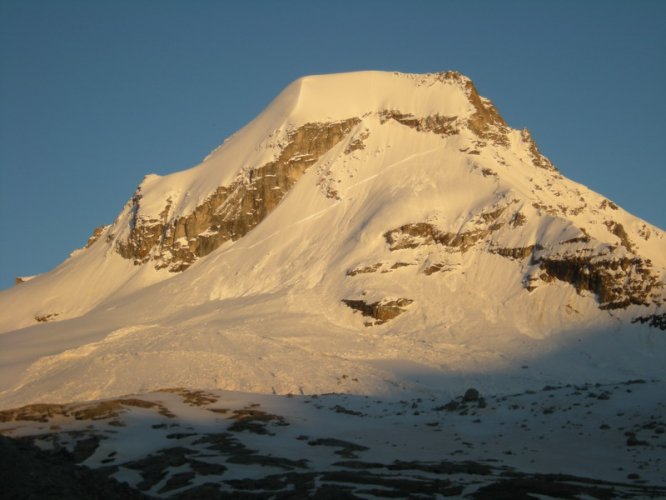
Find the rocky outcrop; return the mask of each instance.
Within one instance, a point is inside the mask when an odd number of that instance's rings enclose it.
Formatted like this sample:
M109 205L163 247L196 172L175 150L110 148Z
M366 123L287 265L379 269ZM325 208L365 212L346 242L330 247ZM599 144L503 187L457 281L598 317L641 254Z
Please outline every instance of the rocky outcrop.
M386 299L372 303L368 303L362 300L356 300L344 299L341 301L350 308L360 312L364 316L374 318L375 321L366 322L365 326L381 325L405 312L405 307L413 303L413 300L405 298L397 299Z
M595 295L601 309L616 309L625 308L631 305L642 305L646 306L659 301L659 292L663 285L659 279L650 272L650 262L637 257L616 256L610 255L603 256L572 254L561 256L541 256L534 260L541 271L540 279L547 282L558 280L571 284L578 292L589 291Z
M42 323L53 321L61 314L58 313L47 313L43 314L38 314L34 316L35 321Z
M467 127L483 142L489 142L495 145L508 147L510 143L508 136L509 128L506 123L490 100L481 97L475 87L471 80L466 80L465 85L469 101L476 110L467 121Z
M519 211L518 210L513 216L509 223L511 227L516 228L524 225L527 221L527 217Z
M508 135L510 129L491 101L480 96L472 81L457 72L451 71L437 74L436 79L440 81L455 81L464 87L469 101L475 111L465 120L459 120L457 116L445 116L437 114L421 117L403 113L397 110L384 110L379 113L381 123L392 120L421 132L431 132L445 137L460 134L460 127L467 127L479 140L478 146L483 146L487 143L508 147L510 143ZM548 160L540 154L532 140L535 153L535 157L552 166ZM469 154L478 154L478 151L474 151Z
M109 226L107 225L101 225L103 226L99 226L94 229L85 246L85 248L88 248L92 246L101 236L104 232Z
M423 273L428 276L439 272L443 272L449 270L446 263L440 262L432 264L431 264L426 267L423 269Z
M415 248L424 245L436 244L452 248L464 252L491 232L491 229L481 229L464 232L453 233L441 231L429 223L421 222L401 226L385 233L384 237L391 251Z
M632 305L660 305L664 285L652 268L652 263L633 254L620 252L617 246L608 246L604 253L591 249L562 249L569 245L592 242L591 238L582 230L580 236L563 241L558 245L545 248L538 243L520 247L495 247L490 240L486 240L485 251L510 259L524 262L527 270L523 284L528 291L533 291L542 283L551 283L557 280L571 284L579 294L586 291L594 294L600 309L622 309ZM440 230L431 223L423 222L404 225L383 234L390 251L413 249L427 245L439 245L455 251L464 252L471 248L504 225L502 215L507 207L499 207L478 215L473 219L478 228L454 233ZM617 236L626 250L633 250L632 245L621 224L605 223L611 233ZM445 264L435 263L425 268L424 273L430 275L445 269ZM518 211L508 224L513 228L522 225L523 221L516 222ZM594 241L595 246L601 242Z
M68 417L77 420L99 420L115 418L129 407L150 408L157 410L163 416L174 416L161 404L134 398L121 398L119 399L87 403L61 404L34 404L15 409L0 411L0 422L26 421L47 422L54 417Z
M515 260L522 260L527 258L531 256L535 249L541 249L542 247L538 245L531 245L523 247L505 248L490 248L490 253L496 254L501 256Z
M366 274L380 272L384 274L389 273L403 267L406 267L415 265L414 263L404 262L395 262L391 264L390 262L379 262L374 264L366 266L361 266L350 269L346 272L346 276L351 277L355 276L359 274Z
M457 135L459 131L455 124L457 116L444 116L437 114L424 117L416 117L411 114L405 114L395 110L385 110L379 113L381 124L389 120L394 120L403 125L414 129L420 132L431 132L439 135L446 136Z
M629 252L633 252L633 245L630 240L629 237L624 228L621 224L614 221L605 221L604 224L608 229L611 233L618 237L622 246L626 248Z
M655 314L644 316L637 317L631 320L632 323L639 323L643 324L647 323L649 327L657 328L661 330L666 331L666 313L659 314Z
M524 128L521 132L521 138L524 143L528 146L528 151L532 160L532 162L536 167L557 172L557 169L539 150L529 130Z
M605 199L599 204L599 208L602 210L606 210L604 209L609 208L613 210L618 210L619 208L616 204L609 200Z
M354 138L345 149L344 154L348 155L358 150L363 150L366 146L365 141L369 136L369 131L366 129L357 136L359 137Z
M481 143L489 142L496 145L509 146L508 132L510 130L506 123L490 100L480 96L472 81L457 71L447 71L432 75L428 75L429 81L423 84L432 85L432 80L442 82L454 82L464 88L468 99L474 109L474 113L466 120L465 125L470 130L478 137Z
M227 241L239 239L259 224L281 201L286 194L312 164L341 141L361 121L357 117L332 123L309 123L288 133L288 142L274 161L242 173L231 185L218 187L212 195L189 215L170 220L171 201L167 200L164 210L157 219L143 219L139 216L142 196L139 189L132 200L131 232L127 240L115 243L118 253L138 265L153 260L156 268L166 268L173 272L183 271L198 258L208 254Z
M346 276L355 276L359 274L363 274L374 273L378 271L382 267L382 263L377 263L372 265L368 266L359 267L351 269L346 272Z

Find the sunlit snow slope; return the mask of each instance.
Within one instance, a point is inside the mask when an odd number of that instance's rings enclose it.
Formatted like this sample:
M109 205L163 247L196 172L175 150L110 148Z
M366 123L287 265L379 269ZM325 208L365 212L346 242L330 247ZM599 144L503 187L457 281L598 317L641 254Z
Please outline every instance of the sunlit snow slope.
M363 393L443 389L446 381L472 377L480 384L530 384L552 379L597 377L612 379L632 374L663 375L661 361L666 353L665 273L666 245L663 232L583 186L564 178L537 148L528 131L511 130L488 100L479 96L470 80L455 72L421 75L375 72L305 77L291 84L257 118L225 142L196 167L166 176L147 175L113 224L98 229L89 244L53 270L0 294L0 407L39 401L89 399L175 386L281 393L339 391ZM539 366L528 374L522 366Z

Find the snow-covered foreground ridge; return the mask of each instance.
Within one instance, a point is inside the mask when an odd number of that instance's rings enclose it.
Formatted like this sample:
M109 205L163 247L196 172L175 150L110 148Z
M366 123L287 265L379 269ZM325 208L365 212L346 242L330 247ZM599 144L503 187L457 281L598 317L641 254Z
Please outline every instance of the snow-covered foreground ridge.
M479 96L471 80L455 72L420 75L377 72L362 72L301 78L290 85L255 119L193 168L165 176L147 175L112 225L97 229L88 244L52 271L0 293L0 408L38 401L74 401L177 386L273 393L342 391L362 393L441 389L441 382L473 377L481 384L520 383L587 376L621 380L631 373L663 377L661 362L666 351L665 275L666 247L663 231L627 213L611 201L566 178L539 151L528 131L511 130L489 100ZM519 368L523 365L540 367L527 378Z

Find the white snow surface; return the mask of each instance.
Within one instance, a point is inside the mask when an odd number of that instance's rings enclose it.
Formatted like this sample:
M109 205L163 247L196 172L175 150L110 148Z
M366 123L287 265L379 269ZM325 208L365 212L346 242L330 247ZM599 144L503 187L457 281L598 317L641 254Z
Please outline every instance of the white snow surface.
M592 242L565 247L598 254L612 244L622 253L621 241L604 223L620 223L631 241L635 254L649 260L663 287L666 256L664 233L555 171L535 167L522 132L510 129L508 147L484 143L464 126L452 137L418 131L392 120L380 121L380 111L393 110L419 117L435 115L456 117L461 125L473 112L463 79L449 81L436 75L361 72L301 78L290 85L255 119L193 168L166 176L148 175L141 184L141 218L157 217L171 200L170 220L189 214L219 187L276 158L288 131L304 124L332 122L356 117L362 120L346 138L312 165L275 210L242 239L226 243L182 273L155 270L151 263L136 265L116 254L114 244L130 234L130 203L93 246L76 252L57 268L0 294L0 409L31 403L97 399L170 387L212 388L268 394L338 392L382 394L455 392L471 383L485 390L540 387L546 383L613 382L635 377L664 378L665 332L629 321L634 317L663 313L663 303L610 311L600 310L594 295L557 280L529 292L523 284L527 263L488 252L485 248L519 248L539 244L556 253L565 241L588 234ZM483 215L502 208L503 227L490 235L490 243L461 252L434 245L391 251L383 234L404 224L426 222L453 234L484 228ZM381 326L365 327L363 317L343 304L342 299L374 301L400 298L413 300L403 314ZM518 210L527 218L524 225L513 229L508 216ZM344 154L349 143L364 135L365 148ZM348 271L380 264L379 271L348 276ZM427 275L423 269L441 262L446 271ZM326 197L323 185L335 186L339 198ZM523 364L534 368L526 375Z

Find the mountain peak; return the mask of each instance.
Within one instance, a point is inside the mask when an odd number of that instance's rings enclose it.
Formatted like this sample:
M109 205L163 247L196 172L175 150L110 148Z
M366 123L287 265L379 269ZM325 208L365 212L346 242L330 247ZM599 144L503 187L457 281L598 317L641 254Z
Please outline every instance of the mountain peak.
M7 397L25 402L58 389L55 374L75 374L82 382L62 386L86 397L116 395L136 390L189 385L279 392L336 390L342 364L362 382L346 389L363 392L384 391L397 377L384 373L372 360L402 356L408 361L459 372L475 371L480 366L497 368L552 349L570 332L610 331L621 327L631 347L636 332L662 331L665 320L666 239L664 233L591 190L563 177L539 150L529 131L511 129L489 100L479 95L470 79L454 72L421 75L373 72L304 77L289 85L260 115L193 168L165 176L147 175L113 223L98 229L87 245L56 269L0 294L0 330L0 348L20 359L0 384ZM9 341L22 327L29 327L16 353ZM185 358L199 367L193 383ZM246 348L251 351L252 371L244 368ZM614 352L621 357L627 348L626 342ZM167 369L144 371L157 363ZM137 369L147 376L139 380L133 374ZM304 372L308 383L298 389ZM99 382L111 370L110 382Z
M418 116L427 116L433 114L440 114L450 116L465 116L474 110L469 101L477 95L470 79L457 72L448 72L421 74L374 71L355 72L307 76L300 78L289 85L267 109L268 113L281 117L288 116L288 124L294 126L313 121L332 121L393 109Z

